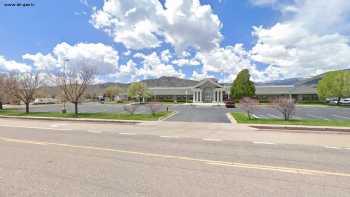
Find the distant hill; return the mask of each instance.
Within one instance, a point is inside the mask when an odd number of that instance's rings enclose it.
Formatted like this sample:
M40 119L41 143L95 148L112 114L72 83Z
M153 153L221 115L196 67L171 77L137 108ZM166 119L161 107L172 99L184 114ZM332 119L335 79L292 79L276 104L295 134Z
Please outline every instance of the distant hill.
M288 85L305 86L310 86L314 87L317 86L318 83L328 72L309 78L292 78L281 80L277 80L260 83L257 83L257 85ZM350 71L350 69L346 69L343 71Z
M186 79L184 79L176 77L161 77L157 79L149 79L141 81L149 87L178 87L193 86L197 84L198 82L198 81Z
M293 85L298 83L306 79L300 78L288 78L290 79L278 80L268 81L266 82L256 83L256 85Z

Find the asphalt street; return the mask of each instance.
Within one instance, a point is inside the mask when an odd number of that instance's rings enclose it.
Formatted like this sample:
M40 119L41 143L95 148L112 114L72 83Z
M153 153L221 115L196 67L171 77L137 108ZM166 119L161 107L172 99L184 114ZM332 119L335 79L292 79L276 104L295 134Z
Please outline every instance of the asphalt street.
M173 138L149 135L136 135L129 133L117 126L118 132L112 133L98 132L98 128L92 128L85 130L83 125L79 130L70 130L65 127L53 128L27 127L23 124L12 126L0 126L0 153L2 157L0 161L0 196L142 196L268 196L302 196L349 196L350 190L350 150L344 149L327 149L317 146L257 143L234 141L216 141L212 139Z
M230 109L226 108L223 106L211 106L189 105L185 105L163 104L163 110L169 109L169 110L178 112L176 115L169 119L169 121L201 122L208 122L227 123L230 121L225 114L229 112L240 111L238 108ZM302 106L298 105L295 114L293 117L297 119L329 119L350 120L350 107L322 106ZM123 105L111 104L88 103L84 103L79 106L79 112L124 112ZM259 106L257 110L253 113L258 117L263 118L282 118L282 114L272 107L270 106ZM33 106L31 110L41 112L56 112L62 110L62 105L53 105ZM149 108L145 105L140 105L137 109L136 113L150 113ZM73 112L74 106L68 103L67 107L68 111Z

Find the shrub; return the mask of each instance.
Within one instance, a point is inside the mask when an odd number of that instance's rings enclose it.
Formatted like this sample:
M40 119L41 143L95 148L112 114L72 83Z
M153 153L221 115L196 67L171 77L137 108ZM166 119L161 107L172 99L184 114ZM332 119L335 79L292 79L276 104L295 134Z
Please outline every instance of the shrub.
M245 97L241 99L240 100L240 108L247 113L248 119L250 120L252 115L256 110L259 103L259 101L255 99L249 97Z
M138 105L135 105L132 104L128 105L124 105L123 109L130 114L133 115L137 109Z
M293 114L294 116L295 112L295 103L294 99L283 97L279 98L277 98L273 100L273 105L275 109L282 113L284 120L290 120Z
M152 102L148 104L148 106L152 114L153 115L154 115L161 110L162 106L162 104L158 102Z

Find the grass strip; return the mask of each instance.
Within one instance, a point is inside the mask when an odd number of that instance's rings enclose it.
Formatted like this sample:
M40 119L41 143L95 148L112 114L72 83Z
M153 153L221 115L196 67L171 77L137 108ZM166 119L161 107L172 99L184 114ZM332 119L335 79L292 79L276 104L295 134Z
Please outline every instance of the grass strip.
M133 115L126 113L79 113L78 118L97 119L119 120L134 120L149 121L153 121L158 120L163 117L168 115L171 114L171 111L167 112L166 111L162 112L158 112L153 115L151 114L133 114ZM64 114L60 112L31 112L27 114L27 113L19 111L11 110L0 110L0 115L7 116L13 116L24 117L28 116L37 117L47 117L68 118L76 118L75 114L73 113L66 113Z

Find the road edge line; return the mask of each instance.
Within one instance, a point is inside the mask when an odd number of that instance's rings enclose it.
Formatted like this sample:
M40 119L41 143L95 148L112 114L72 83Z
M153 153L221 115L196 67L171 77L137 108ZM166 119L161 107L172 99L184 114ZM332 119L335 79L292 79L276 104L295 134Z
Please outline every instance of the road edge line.
M238 124L238 123L231 114L229 111L227 114L226 112L226 115L229 120L232 124Z

